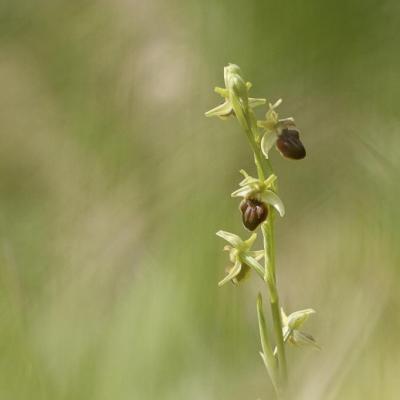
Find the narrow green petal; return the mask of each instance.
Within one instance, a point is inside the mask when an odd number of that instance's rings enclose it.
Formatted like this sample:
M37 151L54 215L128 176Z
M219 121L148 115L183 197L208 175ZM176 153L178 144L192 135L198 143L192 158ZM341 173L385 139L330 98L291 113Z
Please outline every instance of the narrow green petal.
M241 258L242 262L246 264L252 268L263 278L264 276L264 268L252 257L248 255L245 254L241 256Z
M271 205L277 210L281 217L283 217L285 213L285 208L283 203L277 194L270 190L266 190L262 192L261 196L261 200L266 203Z
M234 278L240 273L242 265L241 264L239 261L237 261L234 266L225 278L221 280L218 284L219 287L223 286L224 284L228 282Z
M277 180L277 176L273 174L271 174L264 182L264 186L267 188L271 187L272 184Z
M263 250L259 250L255 251L250 251L249 250L248 255L252 257L258 261L264 257L265 253L265 251Z
M247 250L249 250L251 248L255 241L257 237L257 235L258 234L254 233L245 241L244 240L244 244Z
M278 124L279 128L282 129L295 126L295 122L294 118L290 117L282 119L279 119Z
M228 89L219 87L215 87L214 90L215 92L223 97L225 97L225 98L229 96L229 92Z
M279 106L281 103L282 105L283 100L282 99L278 99L274 104L269 103L271 104L269 104L269 108L273 110Z
M244 176L244 178L246 178L250 175L243 169L242 168L239 172L240 174Z
M248 176L242 180L239 184L239 186L243 186L247 185L258 184L260 183L259 179L255 178L251 176Z
M247 192L247 188L240 188L231 193L231 197L241 197L244 195L242 194Z
M232 107L231 103L227 100L222 104L206 112L205 115L207 117L217 116L220 117L225 117L229 115L232 111Z
M237 189L237 190L231 193L231 197L246 197L253 191L250 187L246 186L245 187Z
M252 108L254 108L258 106L265 105L266 103L266 99L260 98L250 98L248 99L249 103L249 106Z
M234 247L238 247L242 246L244 242L243 241L238 235L228 232L220 230L220 231L217 232L216 235L224 239L228 242Z

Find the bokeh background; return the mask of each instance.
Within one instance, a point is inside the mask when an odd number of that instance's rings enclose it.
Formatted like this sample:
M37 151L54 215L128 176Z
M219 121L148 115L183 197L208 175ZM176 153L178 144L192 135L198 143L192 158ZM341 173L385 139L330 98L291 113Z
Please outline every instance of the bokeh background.
M309 155L303 162L285 161L275 152L272 156L288 215L277 223L277 265L282 304L288 312L313 306L318 312L305 326L322 345L322 350L288 348L293 400L398 399L400 395L399 195L400 139L399 125L400 65L399 41L400 3L395 0L279 1L112 0L1 0L0 11L0 399L171 400L270 399L273 392L258 352L260 348L255 310L256 292L262 289L254 276L239 287L216 288L227 264L222 241L214 235L220 228L247 236L240 222L237 202L228 196L240 179L238 171L242 168L254 173L249 147L235 120L205 119L202 113L220 102L212 87L223 84L223 65L236 62L253 85L252 95L274 101L282 96L281 116L295 116Z

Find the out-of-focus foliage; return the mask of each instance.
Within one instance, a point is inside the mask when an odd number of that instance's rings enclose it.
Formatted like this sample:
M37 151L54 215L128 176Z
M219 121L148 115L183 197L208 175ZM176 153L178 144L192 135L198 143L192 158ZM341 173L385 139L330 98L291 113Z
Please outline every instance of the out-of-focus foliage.
M307 325L322 346L322 351L289 349L293 399L398 399L400 395L398 334L400 327L399 263L400 215L398 210L400 154L399 112L400 64L399 41L400 7L397 1L350 0L328 1L138 1L2 0L0 10L0 399L39 400L268 399L272 391L260 358L255 305L256 279L237 287L216 288L227 262L215 233L220 228L243 235L237 201L228 196L240 180L239 168L254 173L248 145L235 121L207 120L202 114L219 100L211 90L222 83L223 65L236 62L253 85L252 94L273 101L282 96L281 115L294 115L309 155L303 162L292 162L272 154L287 215L278 223L278 280L286 312L313 306L319 312Z

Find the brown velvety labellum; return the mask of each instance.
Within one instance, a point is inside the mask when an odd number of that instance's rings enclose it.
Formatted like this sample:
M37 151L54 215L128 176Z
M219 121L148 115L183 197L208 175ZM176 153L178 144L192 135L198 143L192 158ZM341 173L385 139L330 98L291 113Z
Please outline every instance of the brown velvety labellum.
M299 137L299 132L294 129L289 129L285 128L287 129L283 129L276 142L276 146L282 155L287 158L297 160L305 158L306 154L306 151Z
M242 220L244 225L248 230L253 231L264 221L266 220L268 214L268 210L267 206L263 203L257 200L253 199L244 199L240 205L240 209L242 213Z

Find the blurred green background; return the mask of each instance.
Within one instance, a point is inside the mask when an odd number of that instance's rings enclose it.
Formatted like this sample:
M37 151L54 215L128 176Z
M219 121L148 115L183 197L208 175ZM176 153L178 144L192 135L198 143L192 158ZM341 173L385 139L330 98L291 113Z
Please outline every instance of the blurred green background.
M270 399L273 392L260 358L255 299L259 285L254 276L238 288L229 285L218 290L216 283L223 275L228 260L215 233L220 228L246 236L237 211L238 202L228 196L240 180L239 168L255 173L247 142L235 120L204 119L203 112L220 102L212 87L223 84L223 66L232 61L240 65L246 79L253 81L252 95L274 101L282 96L281 116L295 116L309 155L303 162L286 161L275 152L271 157L280 180L280 190L288 215L277 223L278 277L282 303L288 312L313 306L318 312L306 325L322 346L322 350L289 348L293 400L398 399L400 395L400 331L399 255L400 79L400 3L394 0L279 1L46 0L2 0L0 6L0 399L171 400Z

